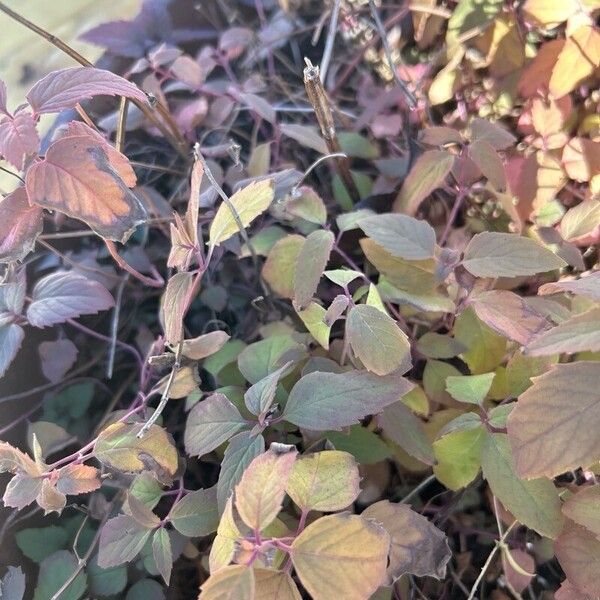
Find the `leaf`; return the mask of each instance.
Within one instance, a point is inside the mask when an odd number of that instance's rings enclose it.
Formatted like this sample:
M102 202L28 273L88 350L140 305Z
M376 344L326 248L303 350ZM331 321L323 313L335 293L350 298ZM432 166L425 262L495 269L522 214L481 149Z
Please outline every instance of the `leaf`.
M416 345L416 349L422 354L429 358L433 358L444 359L451 358L467 350L465 346L450 336L432 332L428 332L419 338Z
M493 290L476 294L471 300L471 304L478 318L497 333L504 337L524 345L528 343L538 334L549 326L549 320L529 305L525 299L512 292L504 290Z
M396 402L385 408L378 421L386 436L412 456L425 464L432 465L436 462L431 444L424 430L422 422L417 418L403 402Z
M217 530L219 519L217 505L217 498L216 487L212 487L207 489L201 489L187 494L174 505L169 514L169 520L173 524L174 528L182 534L189 537L196 537L205 536Z
M198 390L198 386L200 381L196 365L190 364L181 367L177 370L169 388L168 397L174 399L180 399L188 396ZM170 374L166 374L156 385L156 389L160 394L164 394L167 389L168 383L170 379Z
M187 453L193 456L202 456L212 451L232 437L236 433L246 426L246 421L235 407L224 394L214 392L211 396L195 405L190 412L187 420L184 437L185 446Z
M416 213L422 201L437 188L441 187L454 164L455 157L448 152L437 150L428 150L417 159L405 180L393 206L394 211L411 215Z
M54 341L45 341L39 344L38 351L41 362L41 368L44 375L47 379L53 383L58 383L76 362L78 351L76 346L67 338Z
M78 565L78 561L74 555L66 550L60 550L42 561L34 594L33 600L47 600L56 594L77 569ZM84 594L86 590L87 577L85 571L81 570L65 590L60 595L61 600L79 600Z
M404 574L408 573L417 576L430 576L439 579L444 579L446 572L446 566L452 556L445 535L423 516L410 509L407 505L384 500L371 505L362 513L364 517L380 524L389 534L391 539L390 554L390 563L388 567L389 580L395 581Z
M139 473L145 471L153 471L157 476L159 480L170 480L178 469L178 455L169 435L165 430L156 425L152 425L142 438L137 437L143 425L140 423L130 424L118 422L110 425L101 431L95 442L94 451L95 457L107 466L121 471Z
M600 31L592 25L583 25L574 31L566 40L552 71L549 83L549 91L556 98L560 98L573 90L596 71L600 64Z
M257 383L290 361L305 356L305 347L288 334L272 335L266 339L247 346L238 356L238 367L246 379L253 384Z
M530 574L535 574L536 567L534 558L524 550L517 549L510 549L507 547L502 550L502 563L505 576L508 582L517 593L522 593L527 587L535 576Z
M364 218L358 222L361 229L371 238L392 255L410 260L420 260L434 257L435 239L435 231L427 222L404 215L393 214L382 214Z
M324 271L324 275L334 283L341 287L345 287L349 285L354 280L363 276L361 272L348 269L338 269L334 270L330 270Z
M101 310L106 310L114 305L113 298L106 288L100 283L71 271L57 271L43 278L36 283L32 295L32 301L27 310L27 318L30 324L37 327L45 327L87 314L94 314Z
M202 584L200 594L198 600L255 600L255 588L254 573L253 569L242 565L233 565L222 568L218 571Z
M600 308L593 308L583 313L576 315L555 327L539 335L527 346L526 353L532 356L544 356L556 353L572 353L586 351L600 351Z
M157 581L148 578L137 581L128 591L125 600L165 600L166 597L164 593L163 588Z
M134 84L111 72L101 69L86 67L74 67L51 72L36 83L28 92L27 99L36 114L52 113L75 107L78 103L98 95L123 96L146 104L146 94Z
M527 98L533 96L538 92L542 92L547 91L552 70L565 43L565 39L553 39L542 44L533 60L522 72L518 85L519 92L522 97Z
M56 489L60 492L66 495L73 495L87 493L99 488L101 485L99 470L94 467L86 465L73 463L65 466L58 471L58 478L56 482Z
M270 569L254 568L255 586L255 593L254 600L301 600L301 596L296 585L290 575L284 572Z
M306 328L317 342L325 349L329 349L329 340L331 329L331 325L337 318L332 321L328 321L329 308L327 311L320 305L315 302L311 302L304 310L296 311ZM343 298L347 306L348 299L344 296L338 296L334 301L338 298ZM341 310L345 310L345 306ZM336 305L339 307L340 303Z
M152 541L152 551L154 560L158 571L167 585L169 585L173 563L173 557L171 543L169 533L162 527L155 531Z
M20 171L22 170L25 157L34 155L38 152L40 141L36 127L36 122L31 112L23 108L19 108L13 116L6 116L0 119L0 155L3 157Z
M554 365L551 370L534 379L534 384L520 396L517 405L508 418L508 431L515 458L518 473L523 477L556 476L566 471L589 466L600 459L600 439L597 433L600 426L600 363L582 361L574 363Z
M241 479L243 473L253 459L265 452L265 442L262 435L254 435L248 431L242 431L234 436L230 441L221 463L221 469L217 486L217 496L219 513L222 513L228 499L232 494L235 487Z
M533 275L557 269L567 265L563 260L539 243L531 239L512 234L493 232L484 232L475 235L468 244L464 254L463 265L469 272L478 277L512 277Z
M578 245L587 245L594 244L600 240L600 200L589 199L572 208L567 211L562 220L560 226L561 235L565 240Z
M30 206L24 186L20 187L0 200L0 262L4 263L23 260L34 248L36 240L43 228L43 212L38 206Z
M228 565L233 559L239 546L239 541L243 537L236 523L233 512L233 499L231 496L227 501L217 529L217 534L211 546L209 558L209 564L210 572L212 573Z
M280 124L280 129L282 134L293 139L303 146L314 150L323 155L328 154L327 144L319 134L316 128L297 124L285 124Z
M251 413L259 417L259 423L263 423L265 417L270 409L275 397L279 381L289 370L291 363L289 362L280 368L253 385L247 390L244 396L245 405Z
M7 485L2 499L5 507L11 507L21 509L38 500L45 480L39 476L33 476L26 474L17 474L11 479Z
M140 200L129 188L136 184L136 176L127 158L107 143L90 129L83 134L68 135L52 143L46 153L43 161L35 163L27 170L26 187L30 202L51 210L55 210L83 221L99 235L107 239L125 242L138 224L146 221L146 211Z
M132 561L140 552L149 538L153 530L142 526L132 517L128 515L120 515L107 521L101 532L99 541L98 564L101 568L108 568Z
M563 514L576 523L584 527L600 539L600 485L593 485L581 489L569 497L562 507Z
M327 430L337 430L356 423L367 415L379 413L386 406L393 403L412 388L412 384L398 375L390 375L382 377L363 371L352 371L342 374L314 372L301 378L292 389L287 401L283 414L284 419L302 428L318 431Z
M543 0L526 0L522 8L524 15L538 25L548 29L555 28L579 11L581 6L577 0L565 0L559 3L554 3Z
M231 337L224 331L214 331L201 335L193 339L183 341L182 354L188 358L195 360L200 360L217 352L221 349Z
M410 344L407 337L391 317L372 306L361 304L350 309L346 322L346 336L355 354L368 370L379 375L387 375L395 371L405 372L411 367Z
M28 558L37 563L41 563L44 559L59 550L65 549L69 542L69 535L66 529L53 525L48 527L38 528L29 528L21 530L15 533L15 539L18 546L22 553Z
M359 482L360 478L355 460L351 454L334 450L329 450L305 455L299 458L295 463L288 481L286 491L298 507L305 512L312 510L323 512L330 512L342 510L352 504L360 492Z
M391 455L391 449L381 438L371 431L360 425L356 425L349 428L348 433L332 432L325 432L325 436L336 450L347 452L354 456L358 463L364 465L375 464L384 460Z
M494 188L500 192L505 191L507 183L503 164L502 160L490 143L483 139L479 139L472 142L469 147L469 156Z
M497 123L481 118L474 118L471 122L470 126L471 134L471 141L478 142L484 141L488 143L496 150L505 150L512 146L516 143L516 139L514 135Z
M458 401L477 405L481 405L486 397L491 388L496 373L487 373L483 374L468 376L451 376L446 379L446 389L453 398Z
M562 529L563 520L560 508L560 500L556 489L551 481L545 478L541 478L530 480L523 480L518 477L515 462L509 444L508 436L501 434L488 434L484 440L482 455L482 464L483 474L489 485L492 492L506 509L510 511L519 522L536 531L541 535L555 539Z
M185 272L180 272L173 275L168 282L161 303L161 313L164 324L165 336L167 342L172 345L177 345L182 339L184 334L183 329L183 320L192 299L191 297L193 286L194 277L191 273Z
M261 181L256 181L241 189L231 196L229 202L235 210L244 229L270 206L274 196L273 179L266 179ZM219 207L209 229L209 242L212 247L218 246L240 231L235 218L227 203L223 202Z
M290 215L301 218L311 223L324 226L327 219L327 209L321 197L311 188L306 186L303 186L298 189L299 196L290 198L285 205L285 211Z
M285 298L292 299L294 296L294 274L296 262L305 240L303 236L296 234L291 234L277 241L269 252L262 270L262 276L275 293Z
M294 276L294 301L297 307L301 309L307 306L313 297L328 261L335 240L332 231L318 230L308 236L298 254L295 265Z
M235 488L235 505L238 512L243 521L256 532L260 532L271 524L281 510L287 482L290 476L297 454L296 447L282 444L273 443L268 451L255 458L245 470L240 481Z
M129 489L129 494L136 498L151 510L158 504L162 494L162 488L156 479L152 474L145 472L135 477Z
M555 554L570 583L577 587L578 591L587 594L592 598L597 597L598 589L598 582L597 575L600 569L600 541L584 528L576 526L566 528L556 541L555 546Z
M86 570L88 578L89 591L92 595L102 597L118 594L124 590L127 585L127 568L123 565L106 569L100 568L97 563L97 557L94 557L86 566Z
M153 511L146 505L139 500L133 495L128 493L123 506L123 511L134 519L139 526L149 529L154 529L160 526L161 521Z
M4 575L0 581L0 591L3 597L9 600L21 600L24 596L26 588L26 582L25 575L20 567L8 566L7 572Z
M541 295L557 293L564 291L591 298L593 300L600 301L600 271L598 271L576 280L563 280L545 284L539 288L538 293Z
M14 359L21 346L25 336L25 332L18 324L10 323L0 325L0 378L4 376L10 365ZM0 312L0 322L1 324L3 316Z
M485 437L485 430L480 422L478 426L452 431L442 436L433 442L433 447L436 463L433 468L434 474L439 481L448 488L455 491L465 487L475 479L479 472L481 465L481 456L483 444Z
M365 600L384 582L390 538L383 528L368 519L346 513L322 517L309 525L294 541L292 545L291 556L294 567L302 584L314 600L330 600L334 598L343 598L347 600Z

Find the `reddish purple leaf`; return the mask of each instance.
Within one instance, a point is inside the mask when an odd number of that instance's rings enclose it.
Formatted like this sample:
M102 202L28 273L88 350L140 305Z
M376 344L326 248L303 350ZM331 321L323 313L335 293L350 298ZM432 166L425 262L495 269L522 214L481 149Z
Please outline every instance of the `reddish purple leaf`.
M78 352L77 348L69 339L60 339L55 341L45 341L40 344L38 350L40 356L42 372L48 380L54 383L59 382L75 363Z
M114 305L113 298L107 289L100 283L73 272L59 271L43 278L34 287L32 301L27 310L27 318L30 324L37 327L44 327L86 314L94 314L101 310L108 309Z
M77 131L77 135L69 135L58 140L49 147L44 160L30 167L26 176L26 188L30 201L51 210L56 210L85 222L98 234L108 239L125 242L136 226L146 219L146 211L140 200L129 188L136 184L136 176L127 158L111 146L96 133L81 123L77 128L69 131Z
M52 72L35 84L27 94L27 99L36 114L51 113L74 107L82 101L98 95L122 96L142 102L146 102L146 94L134 84L111 72L100 69L84 67L75 67Z
M0 123L0 153L4 158L18 169L22 170L24 158L28 155L35 154L38 150L40 141L36 128L36 124L32 113L28 110L21 108L16 111L14 117L8 116L4 117Z
M24 187L19 187L0 202L0 262L9 262L21 260L34 248L36 239L43 229L42 209L37 206L31 206L28 201L26 192Z

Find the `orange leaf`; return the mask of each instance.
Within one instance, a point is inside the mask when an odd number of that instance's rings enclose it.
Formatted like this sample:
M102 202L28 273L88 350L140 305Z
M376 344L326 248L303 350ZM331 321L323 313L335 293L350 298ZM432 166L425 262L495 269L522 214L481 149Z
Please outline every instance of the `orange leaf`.
M79 123L74 135L68 135L54 142L49 148L43 161L33 165L27 172L26 187L30 202L51 210L56 210L87 223L99 235L108 239L125 242L137 225L144 221L147 213L140 201L130 189L136 182L136 176L127 158L107 143L97 133Z

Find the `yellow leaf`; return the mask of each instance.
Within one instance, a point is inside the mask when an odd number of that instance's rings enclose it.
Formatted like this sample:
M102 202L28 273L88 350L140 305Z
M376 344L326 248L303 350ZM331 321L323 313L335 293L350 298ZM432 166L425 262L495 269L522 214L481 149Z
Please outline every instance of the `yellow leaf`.
M255 581L253 569L242 565L232 565L222 569L210 577L201 587L201 593L198 600L255 600Z
M348 600L367 600L385 580L390 538L387 532L375 522L356 515L341 513L320 518L305 529L293 542L291 554L293 564L302 584L312 596L313 600L330 600L337 598Z
M297 234L291 234L277 241L269 252L265 263L262 270L262 276L275 293L285 298L292 299L294 296L294 279L295 265L299 254L304 244L305 238Z
M247 227L251 222L268 208L274 198L273 179L268 179L251 183L247 186L237 191L230 199L230 203L234 209L243 227ZM235 217L227 203L223 202L219 207L210 227L209 234L209 242L212 247L217 246L239 232L239 227Z
M560 228L563 238L568 241L580 244L595 243L600 229L600 201L590 199L568 210L561 221Z
M269 569L254 568L255 584L255 593L254 600L301 600L301 596L296 585L289 574L281 571Z
M295 462L288 482L286 491L295 503L304 511L315 510L326 512L341 510L349 506L356 498L360 491L359 484L360 478L356 461L351 454L341 451L323 451L303 456Z
M525 49L514 20L509 18L497 18L481 37L475 39L475 46L485 54L485 60L482 66L488 67L491 75L495 77L502 77L511 73L523 66L525 58Z
M332 327L323 321L327 311L320 305L313 301L303 310L296 311L302 321L307 329L319 344L325 349L329 349L329 339L331 328Z
M285 495L285 488L297 454L295 447L282 444L273 443L268 451L255 458L245 471L235 490L235 505L243 521L255 531L260 531L269 525L275 518L281 509L283 499Z
M231 497L227 501L217 530L217 534L212 544L209 559L209 566L211 574L231 563L235 555L238 542L241 539L242 535L235 521L233 510L233 501Z
M550 93L556 98L560 98L575 89L578 84L596 72L600 64L600 30L590 25L584 25L576 30L567 40L553 69L549 84Z
M578 0L527 0L522 9L526 17L538 25L548 28L553 28L558 26L580 10L580 5Z

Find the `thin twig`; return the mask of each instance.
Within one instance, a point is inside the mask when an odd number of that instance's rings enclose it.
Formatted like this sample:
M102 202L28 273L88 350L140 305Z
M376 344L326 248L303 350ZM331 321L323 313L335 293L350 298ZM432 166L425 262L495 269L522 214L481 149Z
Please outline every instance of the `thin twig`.
M320 65L320 71L322 80L325 81L328 68L331 58L337 29L337 25L341 4L341 0L335 0L331 15L325 47Z
M4 167L0 166L0 171L2 171L18 179L23 183L25 183L25 180L19 175Z
M386 58L393 77L396 83L404 93L408 105L410 109L415 109L417 106L417 101L415 96L409 89L405 82L399 77L397 70L392 57L391 51L384 26L379 16L374 0L369 0L369 5L376 28L381 39Z
M118 328L123 292L126 284L129 278L129 274L126 274L121 281L117 289L117 290L111 323L111 340L107 365L107 379L112 379L117 342Z
M118 120L116 132L115 143L115 147L119 152L123 152L125 133L126 129L126 125L128 110L128 100L126 97L122 97L120 103Z
M431 475L422 481L401 500L400 503L408 503L412 498L426 487L437 478L435 475Z

